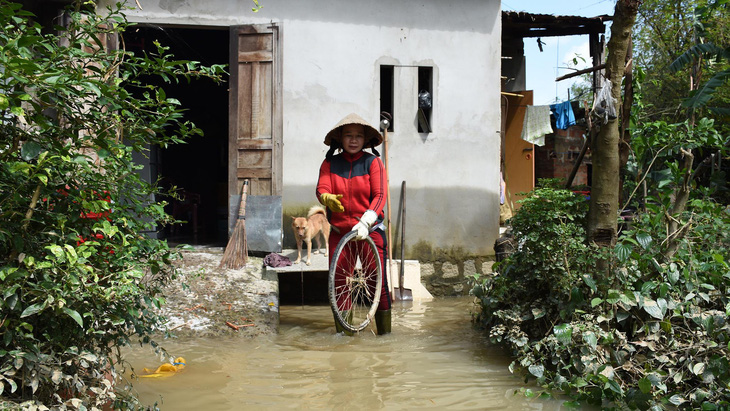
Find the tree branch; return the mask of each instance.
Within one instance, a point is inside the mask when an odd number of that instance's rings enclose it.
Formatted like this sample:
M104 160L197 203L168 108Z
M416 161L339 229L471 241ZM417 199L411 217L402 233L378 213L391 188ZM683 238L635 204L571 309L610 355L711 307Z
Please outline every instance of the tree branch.
M556 79L555 81L557 82L574 77L584 74L589 73L596 71L601 70L606 68L606 65L607 64L603 63L596 66L576 71L577 72L570 73L557 78Z
M689 223L685 224L683 227L679 228L680 221L674 217L679 215L685 211L689 198L690 193L689 186L694 174L693 169L694 155L686 149L680 148L683 158L682 167L684 174L682 183L676 190L674 203L673 203L667 219L668 235L667 248L664 253L665 260L670 259L676 252L678 248L678 240L682 238L688 230Z

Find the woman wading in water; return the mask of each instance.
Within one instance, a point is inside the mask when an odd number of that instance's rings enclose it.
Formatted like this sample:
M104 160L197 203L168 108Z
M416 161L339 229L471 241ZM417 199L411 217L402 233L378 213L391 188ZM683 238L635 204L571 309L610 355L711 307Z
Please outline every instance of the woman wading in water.
M324 144L331 146L320 168L316 194L320 202L328 208L328 221L335 228L329 238L329 250L335 250L341 238L350 231L357 231L357 239L362 240L369 235L376 245L381 263L383 280L378 308L374 318L378 335L391 333L391 300L388 290L385 259L386 236L382 226L386 184L385 168L374 147L382 143L383 139L382 135L359 116L353 113L341 120L325 137ZM343 275L335 277L335 285L344 284L347 278ZM335 322L338 333L344 331L336 320ZM363 148L372 148L375 154L364 152ZM331 252L329 265L333 264ZM339 154L334 154L337 149L342 150Z

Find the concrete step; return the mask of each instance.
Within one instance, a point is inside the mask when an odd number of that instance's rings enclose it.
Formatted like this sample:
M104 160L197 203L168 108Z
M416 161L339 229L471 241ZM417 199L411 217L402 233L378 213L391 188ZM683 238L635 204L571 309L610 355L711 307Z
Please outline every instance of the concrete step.
M302 273L318 271L329 271L328 257L325 257L322 251L316 254L312 253L310 266L306 264L306 250L303 250L302 262L294 264L297 257L297 249L286 249L278 254L288 257L293 264L291 266L281 267L266 267L267 272L271 274L286 273ZM411 289L414 300L426 300L434 298L421 282L420 264L418 260L404 260L404 288ZM388 283L391 290L395 287L399 287L399 281L400 260L393 260L388 273Z

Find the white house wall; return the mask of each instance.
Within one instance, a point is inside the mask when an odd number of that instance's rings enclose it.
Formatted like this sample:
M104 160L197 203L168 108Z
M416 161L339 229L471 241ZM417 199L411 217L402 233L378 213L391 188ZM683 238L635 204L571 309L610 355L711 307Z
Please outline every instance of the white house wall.
M499 0L439 0L359 1L259 0L263 7L258 13L251 12L252 2L237 0L139 0L143 8L128 12L130 21L160 24L216 26L277 22L282 28L284 102L283 199L284 211L316 204L315 189L319 167L325 155L324 136L345 114L356 112L377 126L380 109L380 64L395 65L394 106L394 132L390 133L389 161L393 219L397 218L401 181L407 181L407 247L421 240L435 248L460 247L469 252L481 255L490 254L499 230L499 166L501 15ZM433 110L430 133L417 133L417 66L433 66Z

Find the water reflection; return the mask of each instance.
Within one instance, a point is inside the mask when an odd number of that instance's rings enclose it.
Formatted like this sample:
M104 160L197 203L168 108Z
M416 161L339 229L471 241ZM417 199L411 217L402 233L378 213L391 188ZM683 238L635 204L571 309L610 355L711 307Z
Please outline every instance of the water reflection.
M488 346L483 335L473 330L470 323L471 298L456 298L421 303L393 304L393 334L377 337L369 330L353 337L335 334L331 310L328 306L285 306L281 308L280 334L252 339L229 338L170 341L163 343L171 355L185 357L188 365L183 373L164 379L142 379L135 382L136 390L147 405L159 400L161 410L306 409L464 409L514 409L559 410L561 401L530 400L512 393L521 386L520 380L508 372L509 359L497 348ZM125 357L138 369L155 364L157 359L149 348L131 350Z

